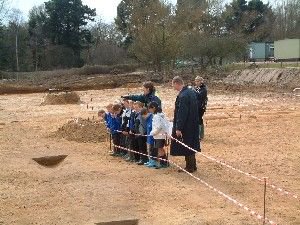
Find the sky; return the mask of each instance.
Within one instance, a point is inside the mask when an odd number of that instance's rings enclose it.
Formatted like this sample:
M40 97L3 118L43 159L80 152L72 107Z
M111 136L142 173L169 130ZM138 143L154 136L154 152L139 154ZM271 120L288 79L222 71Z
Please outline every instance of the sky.
M83 4L87 5L91 8L96 8L97 17L98 16L100 16L104 21L108 23L113 21L117 14L117 7L121 0L82 0ZM27 20L29 10L34 6L38 6L42 4L46 1L49 1L47 0L11 0L11 4L10 7L20 9L23 14L24 19ZM177 0L167 0L170 2L174 4L176 4ZM263 0L264 3L271 2L275 1L273 0ZM227 0L227 2L231 2L231 0Z
M112 22L116 16L117 14L117 7L121 0L82 0L83 4L87 5L91 8L96 8L97 17L98 16L99 16L106 22ZM20 9L24 16L24 19L26 19L28 15L29 10L34 6L38 6L49 0L12 0L11 3L10 7ZM176 0L169 0L169 2L176 4Z

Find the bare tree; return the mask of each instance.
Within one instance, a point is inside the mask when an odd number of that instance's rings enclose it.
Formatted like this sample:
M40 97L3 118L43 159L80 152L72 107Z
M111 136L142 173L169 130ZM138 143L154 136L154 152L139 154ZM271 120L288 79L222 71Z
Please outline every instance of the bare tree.
M18 40L19 30L20 26L23 21L22 12L18 9L12 9L9 18L10 16L9 22L12 27L13 27L15 36L15 47L16 65L16 69L18 73L19 71L19 63L18 46Z
M273 29L274 37L275 39L294 38L299 38L300 36L300 0L278 0L275 7L276 22L273 24L275 25Z
M113 64L124 63L126 56L126 51L120 47L122 40L122 36L120 32L116 28L115 23L105 23L100 17L97 22L90 27L90 31L92 35L93 39L93 43L89 46L85 52L85 60L87 64Z
M0 22L1 22L8 12L9 6L9 1L7 0L0 0Z

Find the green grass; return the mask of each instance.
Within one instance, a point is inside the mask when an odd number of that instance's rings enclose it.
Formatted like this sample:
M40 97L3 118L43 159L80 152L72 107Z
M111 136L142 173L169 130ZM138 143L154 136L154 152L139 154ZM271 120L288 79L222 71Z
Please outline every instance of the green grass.
M286 68L293 67L300 68L300 62L296 63L298 62L293 63L287 62L279 63L281 62L258 62L257 64L256 62L256 67L252 64L254 63L236 63L228 64L223 67L226 72L230 72L236 70L250 69L259 68L275 68L273 69Z
M87 76L95 74L106 74L125 73L134 72L138 68L138 64L121 64L119 65L110 66L102 65L95 65L91 66L87 65L82 67L83 68L74 68L57 70L47 71L24 72L6 72L0 71L0 79L11 79L26 80L30 80L38 78L40 79L43 78L47 79L47 78L51 79L51 77L67 76L78 75L83 76Z

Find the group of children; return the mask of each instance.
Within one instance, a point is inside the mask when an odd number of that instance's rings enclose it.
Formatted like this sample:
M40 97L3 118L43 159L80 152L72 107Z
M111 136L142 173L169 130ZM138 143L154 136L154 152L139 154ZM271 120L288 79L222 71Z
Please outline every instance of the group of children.
M165 148L168 144L169 121L165 117L159 104L155 101L151 102L145 108L145 104L139 101L134 101L123 99L121 103L110 104L106 107L107 111L101 109L98 113L99 118L105 121L107 129L111 136L114 146L111 153L112 156L121 157L128 161L137 163L139 165L144 165L151 168L156 168L156 169L168 167L167 158L167 154ZM127 149L134 150L136 153L126 150Z

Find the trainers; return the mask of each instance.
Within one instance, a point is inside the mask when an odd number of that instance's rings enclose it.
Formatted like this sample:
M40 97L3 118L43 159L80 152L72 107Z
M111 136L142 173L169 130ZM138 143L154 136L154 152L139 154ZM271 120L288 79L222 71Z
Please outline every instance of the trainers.
M157 162L154 160L150 159L148 164L146 166L150 168L155 167L157 166Z

